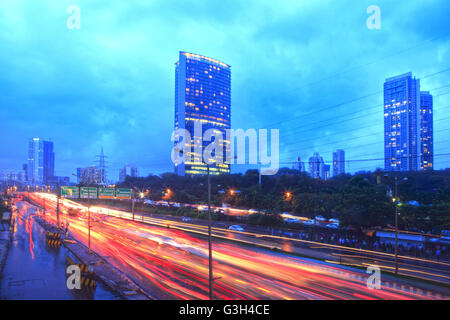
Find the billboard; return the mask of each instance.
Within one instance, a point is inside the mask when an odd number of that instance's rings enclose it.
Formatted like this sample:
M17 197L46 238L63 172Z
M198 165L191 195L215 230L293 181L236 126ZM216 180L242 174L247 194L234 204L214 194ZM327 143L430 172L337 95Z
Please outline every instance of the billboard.
M65 198L79 198L79 189L78 187L62 186L61 189L61 196Z
M101 199L114 199L115 197L115 189L113 188L99 188L98 197Z
M132 194L132 190L128 188L118 188L116 191L116 198L119 199L131 199Z
M96 199L97 197L97 188L95 187L80 187L80 198L86 199L88 198L92 199Z

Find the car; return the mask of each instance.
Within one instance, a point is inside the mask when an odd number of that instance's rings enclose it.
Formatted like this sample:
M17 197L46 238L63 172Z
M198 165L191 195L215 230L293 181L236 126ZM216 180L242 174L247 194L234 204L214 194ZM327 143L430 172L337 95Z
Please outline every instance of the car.
M147 199L143 201L145 202L145 203L150 205L154 205L156 203L154 201Z
M173 203L172 206L177 208L181 207L180 203Z
M249 214L253 214L258 213L258 211L254 209L249 209L248 212Z
M208 211L208 207L206 206L198 206L197 210L203 212L207 212Z
M334 223L329 223L331 224L327 224L326 227L327 228L333 229L337 229L339 228L338 224Z
M225 210L221 208L217 208L213 211L216 213L220 214L224 214L225 212Z
M330 221L328 222L332 223L339 224L339 219L332 218L328 220Z
M286 219L285 222L288 223L300 223L300 220L295 218L288 218L290 219Z
M183 216L182 219L183 222L190 222L191 220L191 218L189 217Z
M238 225L232 225L227 229L231 230L236 231L244 231L244 228Z
M309 219L309 220L302 221L302 224L309 226L315 225L316 224L314 220L313 219Z
M327 219L322 216L319 215L315 217L315 220L320 222L327 221L325 220Z

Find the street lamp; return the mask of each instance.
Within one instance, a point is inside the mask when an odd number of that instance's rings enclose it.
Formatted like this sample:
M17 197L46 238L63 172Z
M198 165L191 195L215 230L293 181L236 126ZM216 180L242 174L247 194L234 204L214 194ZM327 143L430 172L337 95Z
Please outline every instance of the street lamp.
M290 200L292 195L291 192L287 192L285 193L286 201L289 201Z
M397 276L398 272L398 214L399 216L398 207L398 178L399 177L395 176L394 181L394 198L392 199L394 203L395 207L395 244L394 255L395 273ZM403 181L407 181L408 179L409 178L405 177L401 180Z
M90 256L91 252L91 235L90 237L91 230L91 226L90 209L90 188L88 185L87 189L88 187L88 253ZM71 174L74 176L78 178L82 179L82 177L76 174Z
M208 241L209 263L209 299L212 300L213 298L213 276L212 253L212 239L211 216L211 195L210 172L210 167L208 162L206 162L207 170L207 175L208 203ZM182 154L184 154L184 150L178 149L174 149ZM166 190L170 191L170 188Z

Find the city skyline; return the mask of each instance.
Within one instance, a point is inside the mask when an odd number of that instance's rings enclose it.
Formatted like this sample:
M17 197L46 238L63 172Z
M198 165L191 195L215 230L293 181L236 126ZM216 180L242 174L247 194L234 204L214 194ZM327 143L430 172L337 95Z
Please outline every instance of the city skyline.
M343 4L331 4L330 11L341 12L340 16L324 14L320 5L300 3L294 6L267 2L236 4L241 10L228 11L219 4L206 11L187 6L178 12L163 7L158 17L153 15L151 5L135 6L133 11L124 11L113 5L110 12L118 18L125 14L136 15L136 25L112 21L88 3L81 6L82 16L87 15L79 30L68 30L64 23L57 25L67 17L64 6L48 8L41 4L21 8L20 1L5 6L8 13L3 20L6 27L0 33L5 48L14 48L15 56L8 56L5 50L0 55L0 62L6 72L0 79L2 116L8 120L0 130L7 138L0 149L0 170L19 170L27 155L22 146L32 136L51 137L57 147L55 176L70 176L79 165L89 166L102 145L111 156L110 170L113 180L117 179L118 169L131 159L141 170L142 174L172 172L173 166L170 160L170 138L173 128L174 83L173 64L180 50L199 53L225 61L233 67L232 101L235 107L232 120L234 128L280 128L280 162L293 162L300 156L305 159L318 150L331 165L333 150L344 148L348 160L383 158L383 117L380 109L383 104L381 85L386 78L411 71L434 98L434 155L444 154L449 148L445 109L450 103L448 92L448 36L445 32L447 3L439 0L432 8L416 1L404 4L379 3L384 14L381 30L369 30L366 25L366 4L350 7ZM382 159L351 164L346 170L351 173L385 167ZM14 18L40 11L33 21L36 25L18 24ZM434 169L450 168L449 157L435 156ZM62 37L61 45L50 49L37 43L48 42L48 37ZM215 24L218 17L223 17L230 27L225 30ZM401 23L395 16L404 14L405 9L413 18ZM247 12L255 13L248 22L240 23ZM168 16L178 21L176 27L166 22ZM423 28L423 21L433 21L433 28ZM356 45L348 46L346 37L354 37ZM232 172L245 171L246 167L232 166ZM337 31L334 37L329 36L330 27ZM212 11L215 15L214 22L207 19ZM91 48L88 55L78 48ZM143 19L143 13L156 19ZM27 41L29 36L41 41ZM35 54L46 58L36 60ZM290 30L304 30L301 34ZM39 81L33 74L41 74ZM96 20L88 19L95 14ZM380 38L385 39L381 47Z

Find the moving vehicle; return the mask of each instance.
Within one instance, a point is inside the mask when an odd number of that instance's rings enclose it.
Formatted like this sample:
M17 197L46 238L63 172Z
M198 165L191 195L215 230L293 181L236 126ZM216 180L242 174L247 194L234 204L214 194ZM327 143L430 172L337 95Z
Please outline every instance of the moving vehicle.
M236 231L244 231L244 228L238 225L232 225L227 229L231 230Z
M306 220L301 223L308 226L312 226L316 224L316 222L312 219L308 219L310 220Z
M183 216L182 219L183 222L190 222L191 220L191 218L189 217Z

